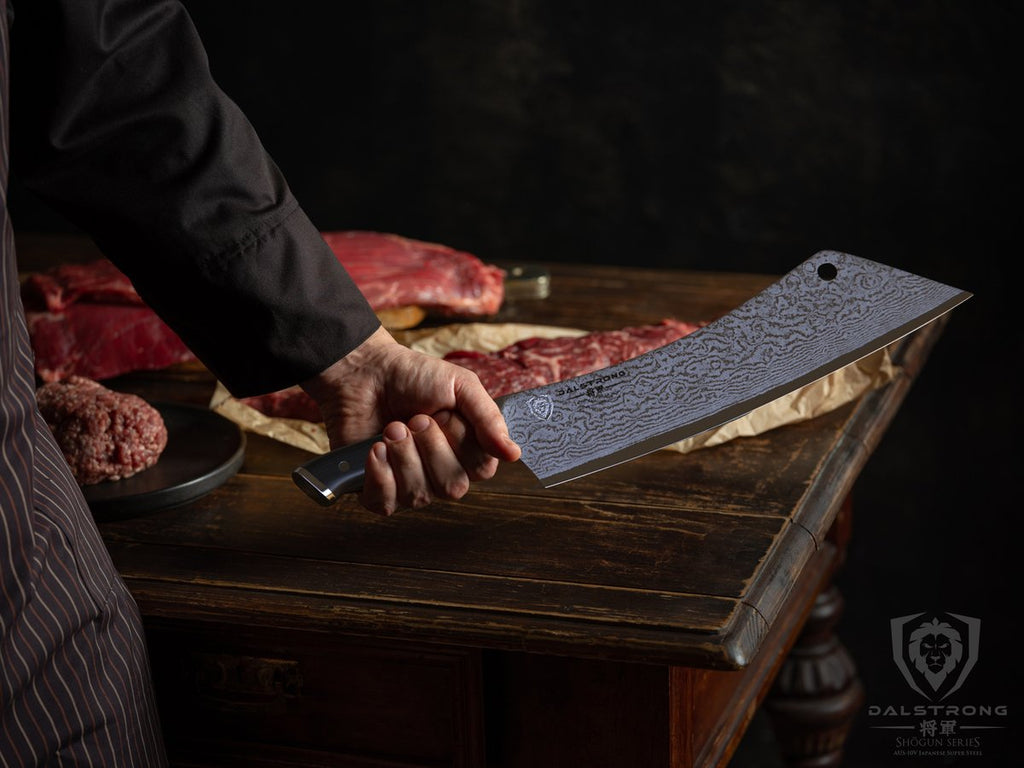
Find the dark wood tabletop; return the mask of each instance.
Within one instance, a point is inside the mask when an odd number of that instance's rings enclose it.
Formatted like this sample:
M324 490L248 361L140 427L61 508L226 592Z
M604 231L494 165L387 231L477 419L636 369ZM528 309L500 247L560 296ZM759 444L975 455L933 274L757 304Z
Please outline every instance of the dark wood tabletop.
M358 638L712 670L744 670L761 652L779 655L788 647L841 555L828 537L853 485L942 331L939 321L906 338L893 353L901 372L892 383L820 418L686 454L665 451L550 489L543 489L522 465L504 465L494 480L476 485L464 499L382 519L364 511L350 497L325 510L295 488L289 472L311 454L259 436L248 434L242 470L214 492L183 506L100 523L104 540L147 620L325 631ZM527 322L599 330L673 319L707 322L727 312L773 281L770 276L550 264L550 296L508 301L494 322ZM164 371L125 375L110 384L150 399L207 405L215 382L202 366L190 363ZM23 269L83 254L58 238L27 238L21 244Z

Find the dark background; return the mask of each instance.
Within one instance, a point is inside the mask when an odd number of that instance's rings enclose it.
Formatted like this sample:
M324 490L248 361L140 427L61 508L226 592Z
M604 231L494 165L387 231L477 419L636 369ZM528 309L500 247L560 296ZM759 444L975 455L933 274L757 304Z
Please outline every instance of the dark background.
M187 0L221 86L240 103L320 229L375 229L440 242L492 259L545 260L781 274L823 247L844 250L973 291L976 297L953 313L948 329L856 488L854 539L840 583L848 602L841 629L865 682L868 704L921 704L892 663L888 620L920 611L948 611L981 619L979 661L954 703L1009 706L1007 729L983 732L985 756L962 761L971 766L1007 765L1017 748L1020 699L1017 544L1021 345L1017 231L1021 201L1018 61L1021 14L1018 2L779 1L593 3L546 0L377 0L368 3ZM862 714L848 743L849 765L940 765L891 759L891 733L879 732ZM69 226L19 191L16 179L11 191L14 225L22 230L66 231ZM775 766L770 734L759 718L734 762L738 766Z

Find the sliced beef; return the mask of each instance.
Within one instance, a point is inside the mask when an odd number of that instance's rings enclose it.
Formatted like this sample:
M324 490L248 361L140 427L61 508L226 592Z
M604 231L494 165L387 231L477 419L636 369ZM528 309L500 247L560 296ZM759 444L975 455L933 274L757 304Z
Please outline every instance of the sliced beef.
M90 485L105 481L126 478L155 465L166 446L168 437L166 427L158 410L136 395L115 392L90 379L79 376L72 376L61 381L44 384L37 391L39 408L80 485Z
M498 311L504 298L504 270L484 263L474 255L442 245L407 238L392 234L361 231L337 231L322 233L325 240L375 310L406 306L418 306L434 314L448 316L473 317L492 315Z

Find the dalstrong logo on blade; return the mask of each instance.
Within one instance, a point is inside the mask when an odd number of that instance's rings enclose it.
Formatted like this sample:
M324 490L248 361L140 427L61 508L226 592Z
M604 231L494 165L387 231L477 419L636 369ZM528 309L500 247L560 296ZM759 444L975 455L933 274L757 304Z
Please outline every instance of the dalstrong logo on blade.
M910 687L930 700L937 701L944 699L962 686L977 660L980 629L980 619L948 613L919 613L891 619L893 658Z

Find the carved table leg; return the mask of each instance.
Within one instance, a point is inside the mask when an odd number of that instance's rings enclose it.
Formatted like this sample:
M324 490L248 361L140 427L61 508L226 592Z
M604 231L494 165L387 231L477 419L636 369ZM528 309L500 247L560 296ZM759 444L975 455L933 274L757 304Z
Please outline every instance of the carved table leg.
M787 763L798 768L829 768L840 764L843 746L851 724L864 699L864 693L851 657L832 632L842 612L843 600L835 586L829 586L818 596L800 636L780 670L764 706L773 724L780 750Z

